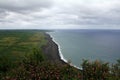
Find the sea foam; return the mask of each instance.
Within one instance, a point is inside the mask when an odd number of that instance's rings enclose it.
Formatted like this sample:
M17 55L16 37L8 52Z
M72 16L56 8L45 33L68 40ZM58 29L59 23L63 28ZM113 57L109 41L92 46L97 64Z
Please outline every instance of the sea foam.
M60 45L59 44L55 39L50 33L51 32L47 32L45 33L49 34L52 39L58 46L59 55L61 59L62 60L66 63L68 63L68 60L64 58L63 54L62 54ZM82 70L82 68L78 67L75 65L71 63L70 65L78 69Z

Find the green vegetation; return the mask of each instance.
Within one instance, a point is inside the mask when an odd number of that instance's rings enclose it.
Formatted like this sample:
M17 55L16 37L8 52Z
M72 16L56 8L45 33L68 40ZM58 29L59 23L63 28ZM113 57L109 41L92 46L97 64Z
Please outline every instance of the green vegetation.
M91 62L87 60L84 60L82 64L83 71L82 69L83 76L83 80L120 80L120 59L116 61L118 62L117 63L112 65L112 67L110 67L108 63L104 63L96 60L96 61Z
M42 49L41 48L41 47L47 44L47 40L45 38L44 33L40 31L36 31L32 30L31 31L21 30L1 30L0 33L0 74L3 73L5 73L11 69L17 67L21 61L25 58L26 55L31 54L33 53L33 49L36 48Z
M30 80L28 79L37 80L79 80L81 76L80 77L80 72L78 72L75 68L67 66L68 65L64 66L66 65L53 64L49 62L42 62L41 64L34 66L36 65L29 65L25 66L24 64L21 69L21 67L20 67L13 72L14 71L10 72L14 74L10 75L8 73L7 78L10 79L25 80ZM7 77L3 78L6 79L6 78ZM29 66L30 67L26 67L28 66Z
M42 52L38 49L33 49L33 53L29 54L26 56L25 57L22 61L23 62L20 62L18 66L10 69L5 72L6 71L2 72L1 73L0 79L3 80L69 80L67 79L72 80L79 80L81 77L81 72L75 68L70 66L71 65L66 64L62 65L62 64L53 63L46 60Z
M41 48L41 46L45 45L47 42L45 39L44 33L39 31L26 31L22 30L24 31L20 30L21 31L17 30L19 31L15 30L11 31L10 30L6 31L8 30L4 31L0 31L0 57L5 56L5 57L9 57L12 58L15 62L15 60L20 58L21 61L22 56L23 58L25 54L30 53L31 53L33 48Z
M108 80L109 72L109 68L108 63L103 63L99 61L97 61L97 60L93 62L89 62L88 60L84 60L83 65L82 63L83 73L83 79L86 80Z
M33 31L35 30L29 31L18 31L14 30L16 31L0 31L0 80L120 80L120 58L116 63L111 66L107 63L102 62L98 61L97 60L92 62L88 60L84 60L82 64L82 66L83 70L79 70L69 65L71 61L68 61L68 64L64 64L54 63L47 60L46 57L41 49L42 46L47 45L47 42L44 32L38 31Z
M118 62L117 63L112 65L111 70L111 75L110 80L120 80L120 59L116 61Z

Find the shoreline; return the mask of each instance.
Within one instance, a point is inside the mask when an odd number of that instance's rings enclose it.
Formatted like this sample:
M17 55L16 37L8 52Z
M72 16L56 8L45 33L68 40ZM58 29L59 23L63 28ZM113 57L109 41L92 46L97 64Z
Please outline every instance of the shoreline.
M56 45L57 43L59 54L59 55L62 61L63 60L66 64L67 62L67 61L64 57L61 51L61 48L58 42L56 41L55 40L53 36L48 33L46 34L50 35L50 38L51 36L53 43L54 41Z
M54 62L55 63L66 64L68 63L62 60L59 52L59 48L57 44L54 42L52 37L46 32L45 34L44 32L45 37L48 42L47 41L47 45L43 46L42 49L42 50L46 57L48 61Z
M46 32L47 36L48 34L52 40L57 46L58 48L58 55L60 58L60 60L67 64L68 64L68 62L64 57L61 51L61 48L59 44L54 38L51 34L48 33L50 32ZM75 65L71 63L70 66L74 67L80 70L82 70L82 68L78 67Z

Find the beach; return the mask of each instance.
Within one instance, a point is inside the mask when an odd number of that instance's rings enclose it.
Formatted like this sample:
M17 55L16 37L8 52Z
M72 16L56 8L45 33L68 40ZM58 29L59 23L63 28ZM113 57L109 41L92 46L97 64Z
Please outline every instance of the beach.
M50 60L48 61L61 64L65 65L63 64L68 64L68 62L64 57L61 51L60 45L59 45L49 33L45 33L45 37L48 42L47 41L47 45L42 47L43 52L47 58L47 60ZM82 68L78 67L75 65L71 63L69 65L72 67L74 67L79 70L82 70Z
M53 41L53 39L49 34L45 33L45 37L47 41L47 45L43 46L42 49L43 52L48 60L55 63L66 64L65 60L61 60L64 58L61 58L58 45Z

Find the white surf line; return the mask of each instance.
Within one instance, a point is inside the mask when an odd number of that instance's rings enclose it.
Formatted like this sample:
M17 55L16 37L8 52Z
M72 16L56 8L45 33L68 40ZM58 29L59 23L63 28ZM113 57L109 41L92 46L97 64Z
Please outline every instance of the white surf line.
M62 60L67 63L67 61L64 57L61 51L60 45L58 43L54 38L49 32L45 32L48 34L49 34L52 39L58 46L59 55L61 59Z
M49 32L45 32L48 34L49 34L52 39L58 46L59 53L61 60L62 60L67 63L69 62L64 58L64 57L61 51L61 48L59 44ZM82 70L82 68L78 67L75 65L74 66L71 62L70 66L72 66L78 69Z

